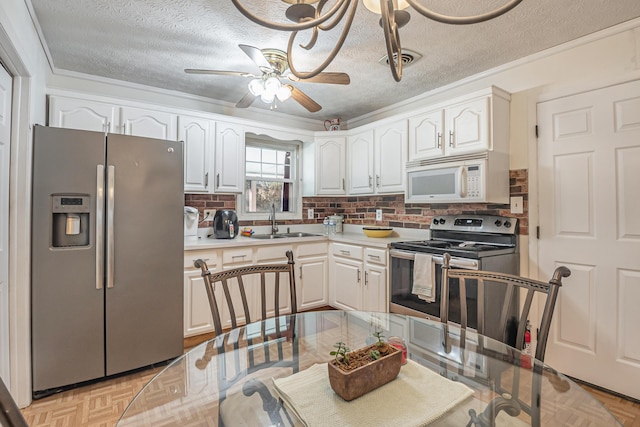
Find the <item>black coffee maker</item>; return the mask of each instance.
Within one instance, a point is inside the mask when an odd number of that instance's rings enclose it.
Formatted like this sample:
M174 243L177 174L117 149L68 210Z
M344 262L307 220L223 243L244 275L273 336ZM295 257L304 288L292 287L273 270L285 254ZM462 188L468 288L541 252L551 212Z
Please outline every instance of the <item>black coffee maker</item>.
M214 215L213 224L213 229L215 238L220 239L231 239L235 238L239 231L238 228L238 218L236 212L233 210L217 210Z

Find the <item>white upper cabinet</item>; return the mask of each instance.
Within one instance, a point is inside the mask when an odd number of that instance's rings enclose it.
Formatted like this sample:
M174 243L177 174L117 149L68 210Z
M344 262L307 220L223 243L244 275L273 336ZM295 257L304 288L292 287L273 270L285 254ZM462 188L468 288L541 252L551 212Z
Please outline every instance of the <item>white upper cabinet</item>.
M49 125L56 127L103 132L115 132L119 122L119 107L110 104L79 99L51 96L49 99Z
M317 195L346 195L345 179L346 175L346 138L343 136L322 136L316 138L316 148L315 152L316 158L315 170L316 190Z
M373 130L368 130L348 137L348 152L349 166L348 170L349 194L369 194L374 192L374 134Z
M407 158L407 120L402 120L375 129L375 193L395 193L404 191L404 177L405 165Z
M509 112L510 94L492 86L487 90L479 91L467 97L454 100L448 104L439 106L423 113L412 116L409 120L409 161L428 158L489 151L508 153L509 147Z
M119 133L136 136L176 141L177 139L177 115L172 113L144 109L132 107L121 107L120 112L121 128Z
M348 146L349 194L362 194L395 193L404 191L404 173L407 156L407 120L402 120L370 130L362 132L349 137Z
M421 158L436 157L444 154L443 134L444 114L444 110L440 109L409 118L409 160Z
M492 150L489 130L490 102L489 96L466 102L450 107L445 110L445 115L447 128L445 152L452 155L469 152L475 152L485 150Z
M216 122L215 159L215 176L214 191L220 193L242 193L243 187L245 166L244 162L245 156L245 133L242 125L232 123L220 122Z
M202 118L182 115L178 117L178 139L184 143L183 154L184 152L184 188L185 192L209 192L209 186L210 168L211 160L211 150L213 142L213 137L212 133L215 132L215 122Z

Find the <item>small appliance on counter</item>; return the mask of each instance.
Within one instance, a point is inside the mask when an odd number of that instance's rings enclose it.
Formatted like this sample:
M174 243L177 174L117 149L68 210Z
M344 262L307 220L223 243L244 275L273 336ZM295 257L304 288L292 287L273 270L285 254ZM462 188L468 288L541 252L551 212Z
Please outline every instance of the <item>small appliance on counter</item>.
M189 206L184 206L184 235L185 239L197 239L197 235L199 219L199 213L197 209Z
M215 238L220 239L234 239L238 233L238 218L236 212L233 210L217 210L214 215L213 224L213 229Z

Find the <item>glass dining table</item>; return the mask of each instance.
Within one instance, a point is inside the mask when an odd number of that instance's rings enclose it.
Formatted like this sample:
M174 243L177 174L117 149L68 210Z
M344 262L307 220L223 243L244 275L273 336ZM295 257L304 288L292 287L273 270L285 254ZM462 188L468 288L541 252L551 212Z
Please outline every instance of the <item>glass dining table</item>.
M515 349L490 338L432 320L396 314L347 311L318 311L282 316L240 327L197 346L172 362L143 387L123 413L117 426L277 426L281 425L326 426L422 426L524 426L535 425L610 426L621 425L599 401L570 379L546 365ZM340 342L354 350L376 342L376 333L388 340L403 342L406 348L406 361L396 379L350 402L346 402L332 391L327 379L325 364L335 357L330 354Z

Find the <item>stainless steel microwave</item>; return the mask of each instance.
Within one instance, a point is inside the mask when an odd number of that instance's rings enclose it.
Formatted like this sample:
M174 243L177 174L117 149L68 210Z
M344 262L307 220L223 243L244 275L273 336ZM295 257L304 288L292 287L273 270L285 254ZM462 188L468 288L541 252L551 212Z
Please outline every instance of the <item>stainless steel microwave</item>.
M405 194L405 203L451 203L476 202L509 203L509 176L508 155L500 153L485 152L480 154L414 161L407 164L407 190Z

